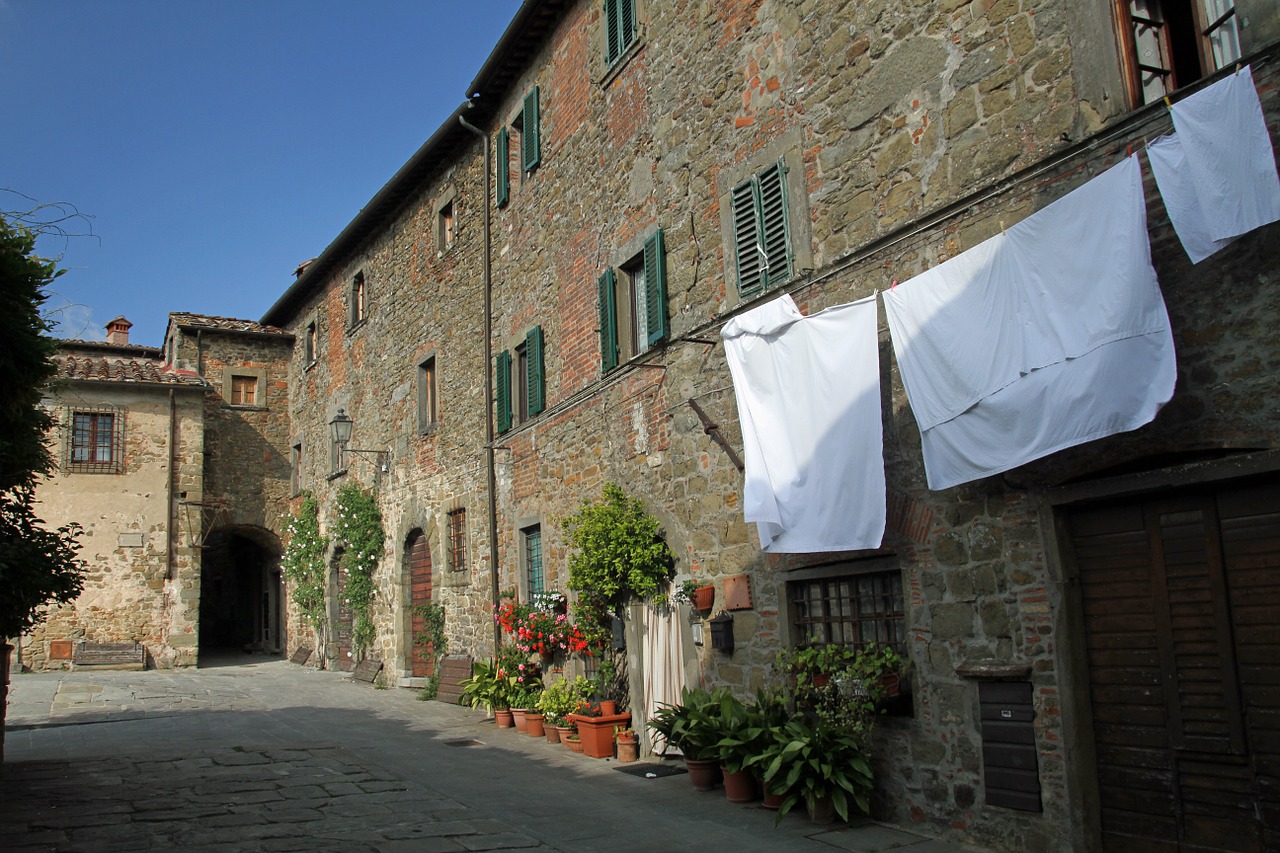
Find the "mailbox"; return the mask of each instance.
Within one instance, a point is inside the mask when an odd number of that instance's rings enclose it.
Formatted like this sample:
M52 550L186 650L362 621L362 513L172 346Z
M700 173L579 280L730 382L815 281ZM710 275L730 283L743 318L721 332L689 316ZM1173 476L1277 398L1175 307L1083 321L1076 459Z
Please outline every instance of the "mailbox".
M733 617L725 612L709 621L712 648L721 650L730 655L734 648Z

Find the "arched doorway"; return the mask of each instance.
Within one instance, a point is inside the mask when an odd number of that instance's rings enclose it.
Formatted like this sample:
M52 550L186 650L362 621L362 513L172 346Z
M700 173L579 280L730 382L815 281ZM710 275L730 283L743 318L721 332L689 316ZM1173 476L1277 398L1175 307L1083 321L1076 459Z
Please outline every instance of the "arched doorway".
M254 527L233 527L213 531L204 544L201 565L200 614L198 643L201 658L210 653L222 652L282 654L285 644L281 573L279 563L282 552L280 542L271 531Z
M354 614L346 596L346 577L341 566L344 548L336 547L331 558L330 569L331 579L330 588L333 592L331 608L334 666L337 670L349 672L355 670L355 661L353 651L354 629Z
M406 580L409 588L410 634L406 643L408 661L407 666L413 678L426 678L434 674L434 654L429 645L420 645L416 639L425 631L426 623L421 608L432 602L432 565L428 539L421 529L414 529L407 538L404 553Z

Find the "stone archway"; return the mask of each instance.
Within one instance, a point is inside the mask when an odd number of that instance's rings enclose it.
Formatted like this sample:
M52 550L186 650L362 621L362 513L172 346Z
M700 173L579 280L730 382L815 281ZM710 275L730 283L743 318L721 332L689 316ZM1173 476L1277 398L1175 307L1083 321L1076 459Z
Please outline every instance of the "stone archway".
M203 547L200 595L199 646L201 657L210 652L249 652L281 655L285 647L285 624L280 562L283 549L279 540L272 532L259 527L238 526L217 529L210 534Z

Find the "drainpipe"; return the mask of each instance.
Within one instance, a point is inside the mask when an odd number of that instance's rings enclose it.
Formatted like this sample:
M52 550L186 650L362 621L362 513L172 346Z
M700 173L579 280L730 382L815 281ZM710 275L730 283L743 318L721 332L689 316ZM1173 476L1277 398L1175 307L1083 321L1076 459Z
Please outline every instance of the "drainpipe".
M499 602L499 579L497 559L498 553L495 454L494 442L493 385L489 373L492 360L492 309L491 232L491 154L487 135L460 115L459 119L461 126L481 139L484 149L484 201L483 238L484 320L483 324L484 344L484 379L486 390L486 455L488 528L492 603L496 607ZM494 654L496 655L501 645L501 628L494 622ZM474 101L468 105L474 109Z
M168 448L168 473L166 485L166 501L168 508L168 520L166 526L166 545L167 577L171 580L176 579L176 567L174 551L174 524L177 512L173 502L174 480L177 473L175 466L177 431L175 389L169 388L168 395L169 433Z

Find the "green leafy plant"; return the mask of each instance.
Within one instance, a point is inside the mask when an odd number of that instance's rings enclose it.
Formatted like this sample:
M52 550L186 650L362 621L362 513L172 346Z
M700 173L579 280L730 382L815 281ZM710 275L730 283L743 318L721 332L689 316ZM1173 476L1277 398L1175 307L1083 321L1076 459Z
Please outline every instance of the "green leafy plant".
M594 646L603 647L609 637L609 617L620 613L624 604L632 598L649 599L659 595L674 573L674 556L662 537L659 522L646 512L641 501L629 497L615 483L605 483L600 502L584 501L577 512L559 520L570 548L568 588L578 593L574 614L579 627Z
M544 722L560 726L564 726L568 724L570 714L574 713L582 702L587 701L592 691L592 683L582 675L572 680L561 678L548 685L537 699L536 708L544 714Z
M772 744L775 732L787 721L788 713L784 700L780 692L761 689L757 694L757 702L750 704L737 701L721 703L721 729L724 735L716 745L719 759L724 768L732 773L740 772L758 762Z
M427 682L417 695L420 700L427 701L435 699L438 693L441 662L447 652L448 643L445 631L445 620L446 612L444 607L433 602L414 607L414 614L422 620L423 628L414 634L414 644L425 648L433 661L432 674L427 677Z
M344 595L353 613L353 649L359 658L372 646L375 630L372 618L372 601L376 591L372 575L382 555L385 539L381 513L373 494L357 484L349 483L340 489L337 496L337 534L345 544L339 568L345 575Z
M662 736L671 745L679 748L686 758L697 760L711 760L720 758L719 743L726 736L725 719L741 704L726 686L711 691L701 688L684 688L681 703L674 705L662 705L647 723L648 727Z
M836 812L847 822L851 803L864 813L868 811L868 799L873 779L863 739L859 735L824 720L806 715L794 715L780 726L772 728L768 744L748 766L760 763L764 768L763 779L767 789L784 795L777 814L778 822L798 803L803 802L812 812L820 801L830 796Z
M472 667L472 675L460 682L461 693L459 702L463 705L485 708L490 713L496 710L507 710L510 706L510 698L517 689L515 677L506 673L495 660L475 662Z
M316 633L318 639L322 639L325 622L325 556L329 540L320 533L317 500L309 493L304 493L300 504L284 528L288 541L281 562L282 571L291 588L291 598Z

